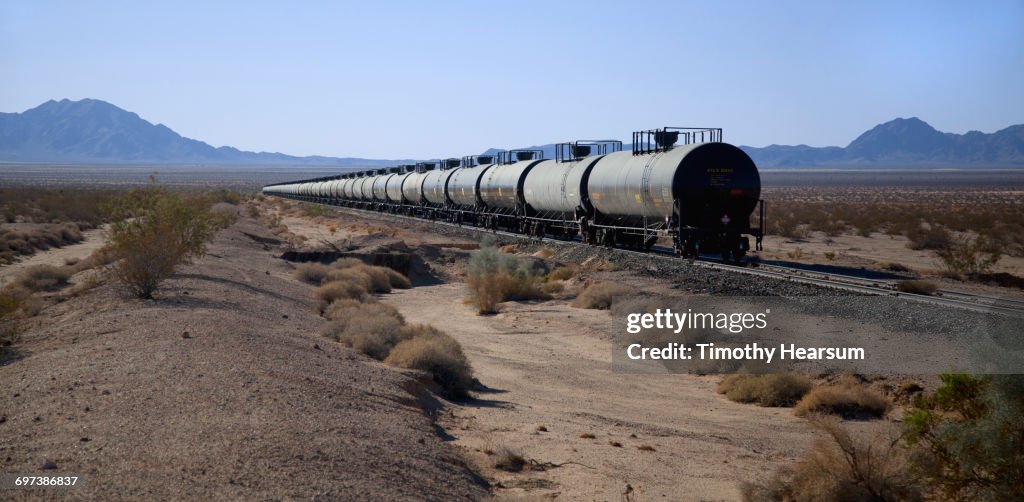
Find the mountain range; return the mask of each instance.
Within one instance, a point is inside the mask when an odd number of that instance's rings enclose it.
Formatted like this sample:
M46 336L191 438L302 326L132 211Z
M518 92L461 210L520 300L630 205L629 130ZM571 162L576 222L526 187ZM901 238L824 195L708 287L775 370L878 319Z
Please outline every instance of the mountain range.
M318 156L298 157L279 153L242 151L232 147L214 147L204 142L182 136L162 124L153 124L135 114L103 101L93 99L49 101L22 113L0 113L0 162L48 162L106 164L133 163L177 164L344 166L376 167L415 162L411 160L393 160ZM824 147L773 145L762 147L741 146L760 167L989 167L1024 166L1024 125L1014 125L993 133L973 131L963 134L939 132L918 117L896 119L876 126L858 137L845 147ZM546 158L554 158L555 144L529 147L544 150Z
M215 147L201 141L184 137L162 124L153 124L133 113L101 100L89 99L74 101L64 99L60 101L51 100L21 113L0 113L0 161L13 162L46 162L112 164L127 163L337 166L388 166L409 161L314 156L300 157L279 153L242 151L229 146Z

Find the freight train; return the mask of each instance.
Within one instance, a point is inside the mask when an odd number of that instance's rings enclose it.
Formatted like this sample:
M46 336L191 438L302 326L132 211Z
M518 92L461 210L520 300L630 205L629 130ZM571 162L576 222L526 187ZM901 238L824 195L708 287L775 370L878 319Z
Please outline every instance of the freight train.
M760 198L760 176L756 165L741 149L723 142L721 128L663 128L634 132L631 147L623 150L622 141L578 141L556 144L553 159L545 159L543 150L521 149L472 156L267 185L261 189L264 194L329 205L384 212L517 233L541 238L578 239L587 244L645 250L670 239L676 254L695 258L705 254L720 254L724 260L740 261L751 248L750 237L755 239L754 249L761 250L765 222L764 203ZM756 210L756 226L750 224Z

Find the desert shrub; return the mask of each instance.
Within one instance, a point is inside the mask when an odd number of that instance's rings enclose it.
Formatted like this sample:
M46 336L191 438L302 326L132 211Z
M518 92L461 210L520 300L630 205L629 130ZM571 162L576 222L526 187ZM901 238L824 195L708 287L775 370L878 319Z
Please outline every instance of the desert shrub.
M493 464L494 468L509 472L520 472L524 470L528 464L528 462L522 453L517 450L506 447L498 450L495 454Z
M389 316L377 317L356 316L346 320L344 329L338 336L337 341L343 344L378 360L384 360L396 344L403 340L402 320Z
M361 302L353 299L344 299L335 301L328 306L324 314L325 318L332 321L349 319L358 316L381 317L393 317L404 323L404 318L394 306L374 300L373 298L367 298L365 302Z
M918 479L907 471L907 457L902 446L903 435L890 428L866 438L854 438L836 417L816 416L810 421L814 427L826 433L828 440L817 440L805 457L792 466L780 468L765 484L745 483L741 489L745 500L753 502L796 501L820 501L825 502L870 501L887 502L924 500Z
M552 281L544 283L541 287L541 291L546 295L551 295L561 293L565 290L565 286L564 282L560 281Z
M36 292L43 291L53 291L66 287L71 276L71 271L65 267L60 268L48 265L37 265L26 270L17 278L17 283L30 291Z
M987 238L983 235L979 235L973 239L965 237L938 251L937 254L948 272L954 275L964 275L973 276L990 272L992 268L1001 258L1001 252L997 243Z
M931 296L937 292L938 288L935 282L924 280L905 280L899 282L897 285L897 290L901 292Z
M902 264L897 262L879 262L878 267L884 270L895 272L908 272L912 269Z
M338 300L345 299L363 300L369 295L361 280L358 282L346 280L330 280L314 290L314 298L321 302L321 313L332 303Z
M73 275L83 271L111 264L116 258L108 249L102 248L92 253L84 259L78 261L73 265L69 266Z
M301 206L301 214L307 217L313 218L318 217L326 216L328 212L327 208L319 204L308 203Z
M26 317L29 306L28 298L31 293L17 285L9 285L0 290L0 359L11 352L11 347L18 339L23 318Z
M179 266L189 263L195 258L205 254L206 247L218 230L231 224L228 216L210 211L207 205L201 204L195 199L154 187L143 190L135 190L115 202L111 207L111 214L115 221L111 226L107 248L116 260L113 265L114 275L130 293L139 298L150 298L162 282L173 275Z
M377 267L362 265L340 269L336 269L328 271L325 278L326 281L343 281L354 282L362 285L367 291L375 293L389 293L391 290L391 282L387 273L382 270L382 267Z
M814 387L801 398L794 408L794 413L799 416L805 416L811 414L835 414L845 418L878 418L884 416L889 409L890 403L884 396L864 385L849 380L838 384Z
M504 254L492 245L484 243L481 248L472 252L470 257L467 281L471 292L470 299L480 314L489 314L496 313L499 302L511 300L525 300L547 298L540 288L540 273L532 261L520 259L513 255Z
M33 254L38 251L80 242L85 239L79 228L79 224L73 223L65 223L63 224L40 224L31 228L23 229L0 229L0 264L12 262L16 256Z
M401 334L404 340L395 345L385 360L387 364L405 368L415 369L428 372L449 396L459 398L466 397L473 384L472 371L459 343L448 335L430 326L417 325L403 327Z
M577 272L577 270L575 266L568 265L557 268L547 275L547 279L550 281L561 281L568 280L575 276Z
M737 374L727 376L718 386L717 391L733 401L745 403L756 403L765 407L792 406L804 396L811 389L811 382L805 377L799 375L785 374L766 374L760 375Z
M348 257L344 257L339 259L332 263L332 268L342 269L356 266L365 265L363 261L357 258Z
M315 285L321 285L329 270L331 269L327 266L319 263L303 263L297 266L294 274L296 278L304 282Z
M548 274L548 281L567 281L577 276L580 272L580 267L573 264L567 264L551 270L551 274Z
M973 376L964 374L942 374L942 385L933 394L919 397L905 421L909 432L908 443L916 449L912 458L913 472L927 479L939 498L949 500L1018 500L1021 493L1021 482L1024 476L1024 375Z
M388 277L391 287L397 289L407 289L411 288L411 282L406 276L388 267L381 267Z
M20 221L43 223L76 222L88 228L92 228L105 221L106 215L103 209L106 204L117 195L117 191L109 190L32 188L20 187L0 189L0 212L4 221L11 222Z
M606 310L610 308L614 298L618 296L625 296L633 294L634 290L630 287L619 284L607 282L599 282L590 285L583 290L573 303L572 306L586 309L591 309Z
M945 228L937 225L933 225L927 228L919 226L912 229L907 232L907 236L909 240L908 247L915 250L941 250L949 247L952 242L952 238L949 231Z

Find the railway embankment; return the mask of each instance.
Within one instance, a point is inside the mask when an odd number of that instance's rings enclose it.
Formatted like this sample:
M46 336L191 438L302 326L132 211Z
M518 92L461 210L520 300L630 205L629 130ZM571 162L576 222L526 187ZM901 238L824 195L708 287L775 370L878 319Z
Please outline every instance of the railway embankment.
M416 374L385 366L316 334L323 322L314 308L310 287L294 278L294 264L282 259L278 239L252 218L243 216L214 240L208 254L169 280L152 301L127 299L112 282L49 302L25 327L14 358L0 367L4 406L0 411L0 459L6 472L48 472L80 476L84 482L73 494L86 499L330 499L393 500L430 494L444 500L477 499L487 495L486 485L444 440L427 408L437 405ZM27 499L52 497L52 491L17 491L8 495Z

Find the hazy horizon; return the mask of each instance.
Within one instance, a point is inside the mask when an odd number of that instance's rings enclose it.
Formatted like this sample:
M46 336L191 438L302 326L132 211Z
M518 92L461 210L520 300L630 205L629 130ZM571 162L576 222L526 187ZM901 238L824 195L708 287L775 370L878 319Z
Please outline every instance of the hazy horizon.
M796 144L843 146L874 125L899 117L918 117L944 132L995 131L1024 120L1024 3L1008 1L977 4L942 2L795 3L706 5L699 3L653 2L639 8L623 3L494 4L389 2L376 4L306 3L295 6L255 3L137 5L132 3L87 4L51 2L0 5L0 59L8 77L0 82L0 111L21 112L51 99L101 99L210 145L297 155L378 158L425 158L580 138L627 138L631 130L665 125L724 127L726 141L743 145Z

